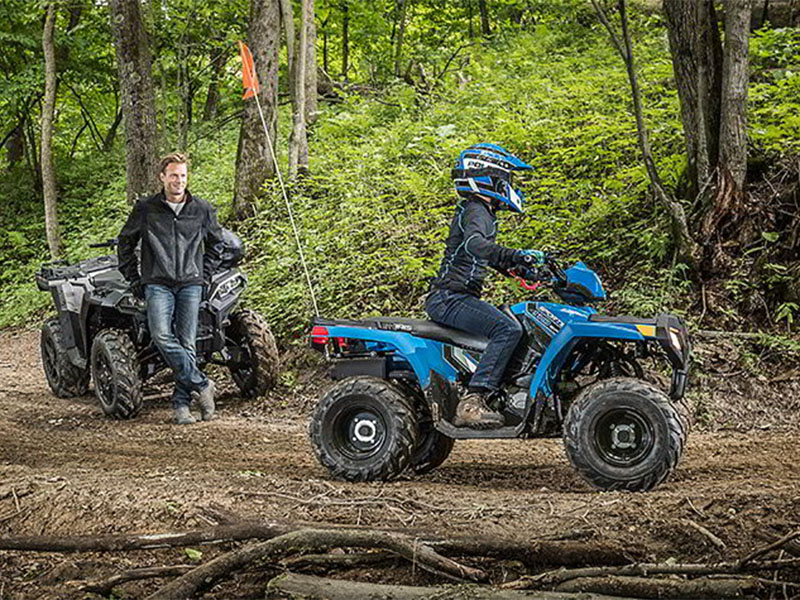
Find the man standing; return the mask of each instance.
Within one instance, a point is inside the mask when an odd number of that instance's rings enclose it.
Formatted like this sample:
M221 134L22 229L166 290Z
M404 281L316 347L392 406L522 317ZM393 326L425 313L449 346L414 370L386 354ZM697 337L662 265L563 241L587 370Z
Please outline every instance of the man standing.
M119 236L118 254L120 271L130 283L135 295L147 300L147 318L151 338L174 373L175 387L172 398L175 424L183 425L197 422L189 410L192 394L197 397L203 421L215 418L214 392L215 386L197 366L195 346L200 302L221 259L222 247L222 233L214 209L207 201L191 194L187 188L188 171L186 157L178 152L165 156L160 163L160 179L164 187L158 194L138 200ZM134 249L141 239L141 269Z

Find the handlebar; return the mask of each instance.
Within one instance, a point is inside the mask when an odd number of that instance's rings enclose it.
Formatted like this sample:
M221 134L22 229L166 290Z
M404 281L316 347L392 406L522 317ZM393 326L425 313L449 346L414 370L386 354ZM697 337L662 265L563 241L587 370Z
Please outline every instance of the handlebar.
M547 251L545 254L545 263L537 272L539 276L536 280L530 280L525 278L515 269L510 269L509 274L519 282L520 286L529 291L534 291L544 285L558 285L566 283L566 274L564 270L557 261L557 257L561 255L562 251Z
M88 247L93 248L109 247L113 247L118 245L118 238L111 238L103 242L93 243L88 245Z

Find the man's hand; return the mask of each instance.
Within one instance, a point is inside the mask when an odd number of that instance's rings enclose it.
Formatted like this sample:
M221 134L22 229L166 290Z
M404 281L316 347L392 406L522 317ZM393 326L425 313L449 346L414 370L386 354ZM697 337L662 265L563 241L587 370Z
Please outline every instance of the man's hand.
M140 300L144 300L145 296L144 287L140 281L135 281L129 284L128 290L132 293L132 295L136 298Z
M545 252L538 250L527 249L525 250L518 250L514 261L520 266L526 267L526 268L543 266L545 263L546 256Z

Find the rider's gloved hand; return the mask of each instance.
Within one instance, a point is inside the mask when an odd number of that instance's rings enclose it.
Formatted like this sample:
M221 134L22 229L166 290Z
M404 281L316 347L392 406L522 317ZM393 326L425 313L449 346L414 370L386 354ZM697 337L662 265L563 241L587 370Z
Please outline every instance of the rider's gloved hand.
M539 267L545 264L546 255L545 252L538 250L527 249L525 250L518 250L515 256L515 262L518 266L527 267Z
M525 266L524 265L516 268L515 270L518 275L523 279L527 281L539 281L543 279L543 274L538 268Z

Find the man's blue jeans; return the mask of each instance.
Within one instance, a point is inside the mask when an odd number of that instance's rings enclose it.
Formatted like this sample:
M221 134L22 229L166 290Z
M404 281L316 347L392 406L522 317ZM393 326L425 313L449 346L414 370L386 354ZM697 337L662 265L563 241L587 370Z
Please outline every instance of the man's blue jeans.
M507 365L523 333L521 324L490 304L468 294L455 292L444 288L435 288L429 294L426 300L425 309L431 319L435 322L471 333L488 337L490 342L482 355L478 366L469 383L470 388L482 388L493 391L498 390Z
M198 313L204 287L200 285L192 285L176 288L153 284L149 284L144 287L147 304L147 313L150 336L174 374L175 387L172 398L173 407L177 408L181 405L191 405L191 391L200 391L208 385L208 378L197 368L195 347L198 324Z

